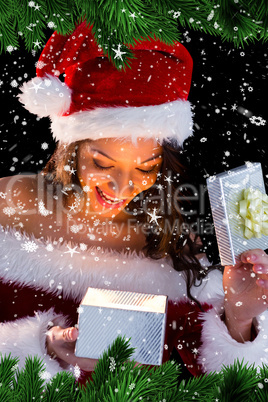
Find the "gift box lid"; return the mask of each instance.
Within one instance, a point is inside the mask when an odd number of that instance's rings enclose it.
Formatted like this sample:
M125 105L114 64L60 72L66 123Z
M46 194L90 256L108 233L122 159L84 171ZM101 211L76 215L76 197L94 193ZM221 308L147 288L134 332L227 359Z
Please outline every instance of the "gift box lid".
M158 313L165 313L166 309L167 296L161 295L155 295L132 292L93 288L89 287L86 294L82 300L81 305L85 306L89 305L98 307L101 306L104 308L111 308L127 310L132 311L144 311Z

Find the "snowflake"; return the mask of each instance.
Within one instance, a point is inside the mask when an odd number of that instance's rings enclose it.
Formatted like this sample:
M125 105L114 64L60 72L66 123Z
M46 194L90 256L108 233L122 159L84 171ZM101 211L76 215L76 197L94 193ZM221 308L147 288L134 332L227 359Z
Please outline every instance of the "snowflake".
M115 369L116 365L115 359L113 357L109 357L110 361L110 363L109 368L112 373Z
M39 61L35 63L35 67L38 69L41 69L45 67L46 65L47 64L41 61Z
M149 223L154 222L158 224L157 218L158 219L162 218L162 216L158 216L156 215L156 211L157 211L155 207L153 210L153 213L149 213L148 211L148 214L151 218L149 222Z
M249 119L251 123L256 125L258 126L263 125L263 127L266 123L266 119L265 121L261 116L256 117L258 116L253 116Z
M85 192L89 192L90 188L90 187L86 185L86 186L83 187L83 191Z
M129 389L133 390L135 387L135 383L132 383L129 385Z
M235 104L231 106L231 110L233 111L237 110L237 105Z
M142 183L142 185L145 185L143 186L147 185L147 181L145 180L143 180Z
M173 18L177 19L181 14L181 12L179 11L175 12L174 11Z
M15 88L18 87L18 83L15 79L11 81L11 86Z
M7 194L7 193L0 192L0 197L4 199L6 198Z
M237 301L239 302L235 303L236 306L241 306L243 303L241 301Z
M95 219L93 222L94 227L95 226L99 225L100 221L99 219Z
M39 373L39 377L44 380L48 380L53 376L47 371L43 371Z
M28 3L29 7L35 7L35 2L33 1L31 1Z
M87 245L84 243L80 243L80 248L82 251L86 251L87 249Z
M64 168L65 171L70 171L70 166L69 165L65 165Z
M174 181L172 179L170 176L165 176L164 181L167 181L169 184Z
M28 253L31 252L36 252L36 250L40 247L33 241L27 241L23 244L22 245L22 249L20 250L24 250L28 252Z
M47 210L44 205L44 203L42 200L38 202L38 210L40 214L40 215L45 216L50 215L48 214L52 214L52 211Z
M82 314L84 312L84 308L81 306L80 305L77 309L77 313L80 314Z
M208 16L207 19L207 21L211 21L209 20L213 19L214 15L214 10L212 10Z
M228 151L226 151L224 152L225 156L230 156L230 152Z
M71 232L76 233L78 233L83 227L83 225L72 225L70 228Z
M81 372L80 367L76 364L74 368L74 375L77 380L81 375Z
M122 52L120 49L122 45L120 44L118 44L118 49L116 49L112 48L112 49L115 53L114 59L118 58L123 61L122 55L125 54L126 54L126 52Z
M48 144L45 142L41 144L41 148L44 150L48 149Z
M80 252L76 251L76 249L78 246L73 247L75 248L71 248L68 244L67 247L69 250L69 251L63 253L70 253L72 258L73 256L74 253L78 253Z
M16 371L17 370L19 366L18 367L18 363L16 364L13 366L12 365L11 371Z
M47 26L49 27L47 28L56 28L56 26L54 22L53 21L49 21L51 22L48 22Z
M3 210L4 214L8 215L10 218L10 216L15 214L16 212L15 208L11 207L7 207L3 208Z
M201 143L202 141L202 143L207 141L207 138L206 137L202 137L200 140Z
M51 243L46 246L46 250L52 252L54 249L53 245Z
M15 232L15 234L14 234L17 240L20 241L22 237L20 232Z
M9 52L12 52L14 49L14 47L10 45L5 49Z

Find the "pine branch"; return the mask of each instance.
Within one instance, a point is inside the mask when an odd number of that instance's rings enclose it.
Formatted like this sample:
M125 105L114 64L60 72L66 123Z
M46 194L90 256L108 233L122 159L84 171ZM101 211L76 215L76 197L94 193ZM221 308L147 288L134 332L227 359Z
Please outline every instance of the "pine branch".
M259 377L260 377L255 391L256 395L256 401L264 402L268 401L268 366L263 364L260 370Z
M33 357L26 357L24 369L16 371L16 382L13 376L12 388L17 399L15 400L27 401L38 400L44 389L44 379L42 378L42 374L45 370L44 368L44 364L41 360L35 356Z
M238 402L243 402L249 399L249 395L251 395L253 389L255 389L260 380L257 375L257 371L254 365L243 365L243 361L239 362L237 358L232 366L225 366L221 371L222 376L220 383L215 386L214 391L214 398L219 398L222 402L226 401L234 400Z
M0 352L1 359L0 364L0 401L2 401L9 402L14 401L14 397L12 388L14 379L15 379L15 372L18 365L19 359L15 357L15 358L11 357L11 354L3 356Z
M46 17L46 23L48 27L52 22L54 25L53 29L60 33L64 35L70 33L75 29L75 25L73 16L73 2L64 0L54 0L51 2L48 0L37 0L39 6L40 4L43 13Z
M61 401L75 402L79 401L82 397L82 391L80 387L76 384L76 380L74 376L73 376L71 372L61 372L54 376L51 382L47 384L42 400L45 402L63 402Z
M111 346L104 352L102 356L99 360L97 365L96 365L94 373L92 377L94 385L94 388L98 390L108 378L112 368L116 365L120 365L119 366L129 359L132 354L134 353L135 349L130 347L129 344L130 340L126 341L125 338L118 336ZM89 383L88 386L92 386L92 383Z

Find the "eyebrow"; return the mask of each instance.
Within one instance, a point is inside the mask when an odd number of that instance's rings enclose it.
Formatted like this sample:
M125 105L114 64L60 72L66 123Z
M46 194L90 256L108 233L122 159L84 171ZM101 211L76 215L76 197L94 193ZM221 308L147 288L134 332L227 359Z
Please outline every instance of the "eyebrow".
M92 148L91 147L91 151L94 151L98 153L115 162L118 162L103 152L99 150ZM158 155L152 157L140 163L141 164L143 164L152 160L159 158L159 157L163 155L162 154L158 154Z

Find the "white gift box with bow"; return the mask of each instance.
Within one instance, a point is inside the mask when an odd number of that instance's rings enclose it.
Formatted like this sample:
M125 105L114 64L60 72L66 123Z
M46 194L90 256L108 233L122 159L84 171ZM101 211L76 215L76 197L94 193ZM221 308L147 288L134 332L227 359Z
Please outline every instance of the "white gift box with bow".
M222 265L235 265L237 259L242 252L251 249L259 248L264 250L268 248L267 224L268 220L268 207L261 165L260 163L252 163L248 162L244 165L236 168L207 178L207 184L212 213L220 255Z

